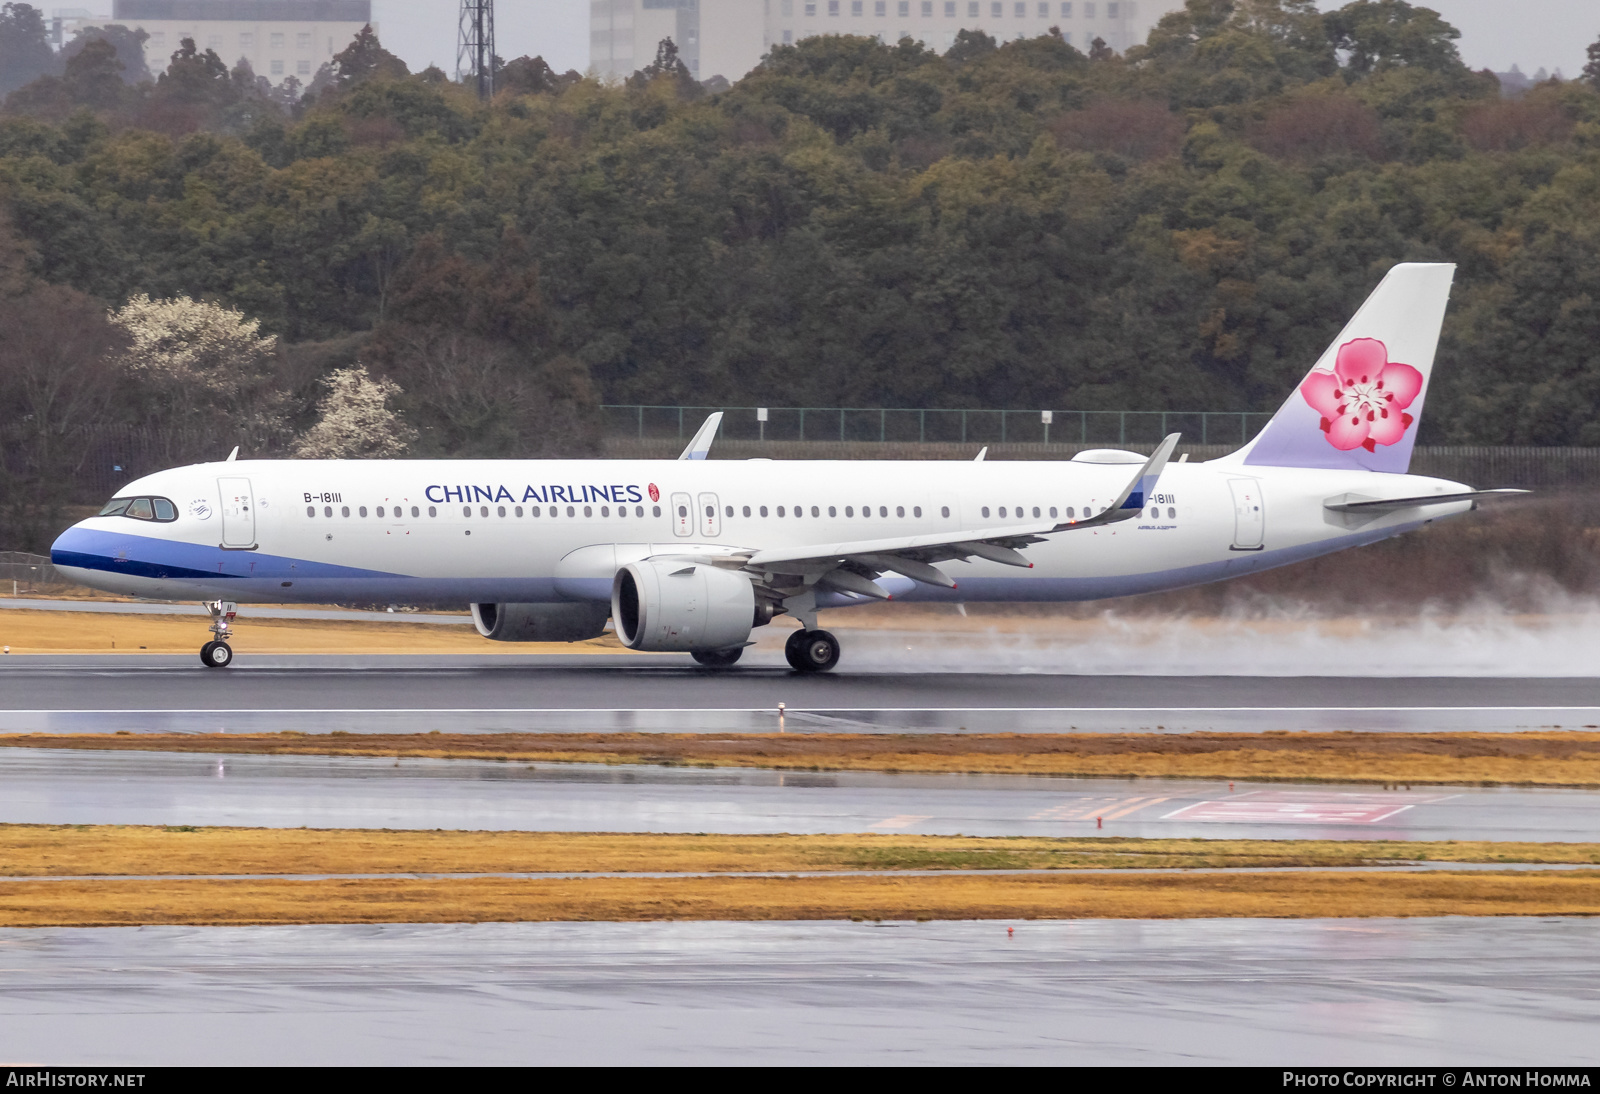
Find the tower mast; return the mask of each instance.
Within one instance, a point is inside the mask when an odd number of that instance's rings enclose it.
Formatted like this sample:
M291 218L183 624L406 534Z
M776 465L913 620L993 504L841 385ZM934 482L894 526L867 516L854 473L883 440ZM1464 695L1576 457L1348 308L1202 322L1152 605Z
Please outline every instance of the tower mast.
M495 49L493 0L461 0L459 19L457 77L464 84L474 85L480 98L486 100L493 96Z

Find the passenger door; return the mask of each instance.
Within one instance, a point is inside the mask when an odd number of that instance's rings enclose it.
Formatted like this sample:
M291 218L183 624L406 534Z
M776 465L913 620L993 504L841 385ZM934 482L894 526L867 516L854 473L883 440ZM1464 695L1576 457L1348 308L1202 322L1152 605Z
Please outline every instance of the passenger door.
M688 537L692 535L696 526L696 521L694 515L691 511L693 502L690 495L686 493L673 493L670 498L671 502L674 534L679 537Z
M1264 505L1260 481L1252 478L1239 478L1229 480L1235 512L1235 535L1231 550L1248 551L1262 550L1264 546Z
M222 538L221 547L246 548L256 546L255 507L249 479L240 477L225 477L217 479L221 498Z
M700 535L704 537L716 538L720 537L720 514L718 496L713 493L701 493L698 497L698 514Z

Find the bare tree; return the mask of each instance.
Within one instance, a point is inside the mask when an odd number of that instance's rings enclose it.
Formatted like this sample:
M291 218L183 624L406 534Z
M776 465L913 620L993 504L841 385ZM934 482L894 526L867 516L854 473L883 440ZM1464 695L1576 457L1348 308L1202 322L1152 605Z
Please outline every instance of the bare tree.
M102 305L78 291L61 286L41 285L20 293L0 294L0 507L4 513L7 545L26 550L44 550L49 533L58 525L61 507L71 500L93 446L86 443L94 429L116 416L120 392L114 359L127 343L124 334L107 321Z

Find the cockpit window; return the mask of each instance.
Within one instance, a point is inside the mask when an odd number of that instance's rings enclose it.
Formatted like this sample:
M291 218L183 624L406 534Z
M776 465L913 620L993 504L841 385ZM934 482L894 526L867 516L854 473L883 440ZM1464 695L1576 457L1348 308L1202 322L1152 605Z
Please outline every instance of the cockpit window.
M139 497L135 498L115 498L100 511L99 516L124 516L134 519L167 522L177 521L178 515L176 507L169 499L158 497Z

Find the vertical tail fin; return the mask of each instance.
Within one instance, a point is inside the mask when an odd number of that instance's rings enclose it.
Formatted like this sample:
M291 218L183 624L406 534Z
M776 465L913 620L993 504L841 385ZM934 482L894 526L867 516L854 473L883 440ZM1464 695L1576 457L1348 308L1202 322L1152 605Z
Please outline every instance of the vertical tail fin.
M1394 266L1269 423L1251 443L1230 458L1249 464L1316 468L1357 469L1404 474L1408 469L1455 268L1453 264L1405 263Z

